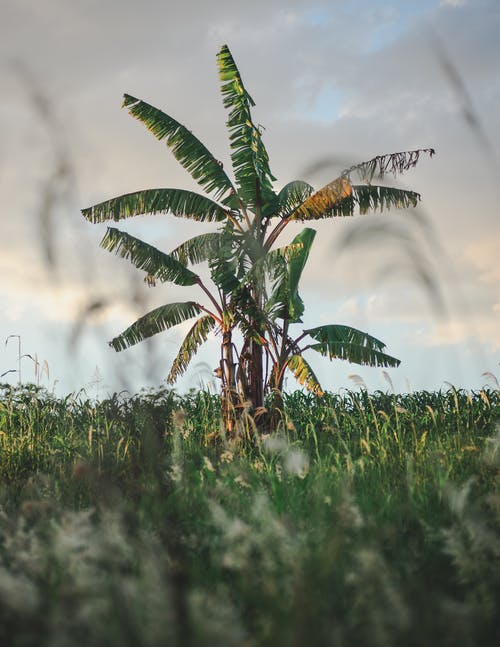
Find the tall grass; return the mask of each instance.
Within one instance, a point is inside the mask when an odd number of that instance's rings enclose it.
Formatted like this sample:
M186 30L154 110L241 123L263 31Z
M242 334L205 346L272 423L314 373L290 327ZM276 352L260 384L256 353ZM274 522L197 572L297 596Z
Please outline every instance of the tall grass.
M9 645L202 645L215 643L227 645L497 645L500 590L500 439L496 427L500 411L499 393L490 389L472 393L456 390L409 395L357 392L327 395L321 401L299 392L285 396L285 415L278 433L245 445L227 445L221 435L218 398L199 391L184 396L162 389L127 398L124 393L96 402L82 393L59 399L36 387L3 388L0 403L0 641Z

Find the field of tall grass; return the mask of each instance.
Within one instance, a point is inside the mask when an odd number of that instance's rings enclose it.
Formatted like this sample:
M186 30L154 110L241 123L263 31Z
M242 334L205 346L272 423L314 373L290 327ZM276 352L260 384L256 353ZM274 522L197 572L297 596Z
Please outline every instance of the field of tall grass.
M0 386L0 645L49 646L264 645L482 645L500 645L500 398L497 390L422 392L406 395L344 391L318 399L298 391L286 396L286 414L279 433L257 438L251 418L246 419L244 443L229 445L221 434L218 397L199 391L183 396L164 389L95 401L82 393L59 399L41 388Z

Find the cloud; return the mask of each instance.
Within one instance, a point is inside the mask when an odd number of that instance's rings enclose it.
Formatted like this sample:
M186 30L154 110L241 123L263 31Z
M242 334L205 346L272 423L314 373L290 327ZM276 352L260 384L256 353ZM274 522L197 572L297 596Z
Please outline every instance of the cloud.
M500 351L500 332L497 321L490 316L475 317L473 322L468 321L458 318L454 318L447 321L439 322L435 322L431 327L423 329L419 335L418 344L422 346L436 347L451 346L457 346L457 351L464 348L464 344L474 342L479 342L487 352L494 353Z
M174 3L157 0L112 2L48 0L44 2L7 0L1 16L0 61L6 82L0 122L0 177L3 210L1 267L4 299L10 319L35 312L41 321L73 323L90 295L112 296L114 305L107 312L109 326L125 325L159 300L184 299L176 290L144 292L138 272L135 285L128 282L135 269L97 248L104 229L82 221L78 208L132 190L157 186L197 187L164 146L120 108L122 92L128 91L161 107L192 129L225 164L230 162L224 112L219 94L215 55L223 41L230 45L246 84L257 104L253 116L266 127L264 138L278 186L302 176L320 187L349 165L380 153L432 145L439 154L396 182L422 192L425 212L446 255L428 245L429 266L442 283L446 298L454 303L454 280L446 269L453 258L455 280L478 320L478 338L496 344L495 324L499 309L498 232L498 192L495 171L463 117L463 108L431 45L427 24L431 25L460 74L491 143L500 141L498 68L500 8L496 0L478 3L440 2L385 3L379 7L367 2L310 2L306 0L243 3L215 0L210 3ZM356 225L355 219L312 224L319 232L302 284L303 296L314 317L340 318L380 332L399 326L398 332L433 328L420 342L444 344L467 337L467 330L436 323L424 292L407 272L379 273L389 260L407 261L405 248L388 235L365 246L339 253L334 241ZM67 275L55 284L47 274L40 251L37 200L54 161L49 135L30 103L30 90L8 66L13 57L25 62L47 93L68 143L77 184L71 203L61 204L53 215L61 270ZM167 217L123 222L123 228L167 250L197 230L191 224ZM381 217L401 224L413 216L396 211ZM455 304L450 314L459 322L463 312ZM144 293L142 305L129 298ZM290 227L290 238L301 228Z
M479 281L488 285L495 286L498 291L500 291L500 266L498 261L498 257L500 237L500 232L494 233L487 237L483 237L476 241L467 245L464 250L463 255L464 259L476 273Z
M455 8L464 6L466 4L466 0L440 0L440 6L454 7Z

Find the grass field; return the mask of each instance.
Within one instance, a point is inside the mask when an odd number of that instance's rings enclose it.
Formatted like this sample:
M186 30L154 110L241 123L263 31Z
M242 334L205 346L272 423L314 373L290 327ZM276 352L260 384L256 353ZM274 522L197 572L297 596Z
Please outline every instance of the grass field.
M199 391L182 397L164 389L128 398L117 396L98 402L81 394L58 399L35 387L14 388L0 387L0 645L35 646L280 645L500 645L500 406L499 391L466 392L453 390L399 395L343 391L341 395L327 394L322 400L297 392L286 396L286 414L280 434L255 439L250 417L245 427L247 443L230 447L221 436L218 398Z

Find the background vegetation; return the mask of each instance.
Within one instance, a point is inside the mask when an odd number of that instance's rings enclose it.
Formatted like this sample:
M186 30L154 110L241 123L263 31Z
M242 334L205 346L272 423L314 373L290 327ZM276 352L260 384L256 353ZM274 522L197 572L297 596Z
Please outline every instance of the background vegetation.
M205 645L353 645L498 645L498 610L500 603L500 439L497 428L500 403L497 390L422 392L406 395L344 391L321 398L299 392L285 396L285 416L276 435L255 437L251 418L246 419L249 444L227 445L220 431L220 399L203 391L181 396L164 389L133 396L117 395L98 402L82 393L59 399L36 387L2 387L0 406L0 640L7 645Z

